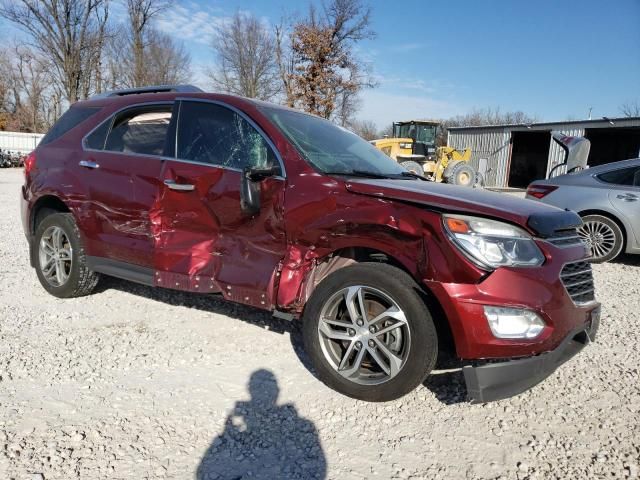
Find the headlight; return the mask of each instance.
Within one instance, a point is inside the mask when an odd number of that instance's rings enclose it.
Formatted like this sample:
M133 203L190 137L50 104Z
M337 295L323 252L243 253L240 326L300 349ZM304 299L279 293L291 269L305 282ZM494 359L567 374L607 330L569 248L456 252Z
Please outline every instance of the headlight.
M483 267L496 268L502 266L532 267L541 265L544 261L544 256L530 235L520 228L502 222L476 217L457 215L443 215L444 226L455 244L473 261Z
M412 147L412 143L399 143L399 147L403 149L411 149Z

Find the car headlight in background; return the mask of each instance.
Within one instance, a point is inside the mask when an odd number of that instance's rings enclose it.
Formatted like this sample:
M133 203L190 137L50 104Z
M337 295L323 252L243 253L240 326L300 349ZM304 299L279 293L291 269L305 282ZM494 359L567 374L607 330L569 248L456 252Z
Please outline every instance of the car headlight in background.
M533 339L540 335L545 326L544 322L535 312L525 309L500 307L488 306L484 306L484 313L493 334L496 338L511 339Z
M443 215L443 223L453 242L457 246L473 261L483 267L496 268L502 266L533 267L541 265L544 261L544 256L530 235L521 228L505 223L484 218L461 215Z

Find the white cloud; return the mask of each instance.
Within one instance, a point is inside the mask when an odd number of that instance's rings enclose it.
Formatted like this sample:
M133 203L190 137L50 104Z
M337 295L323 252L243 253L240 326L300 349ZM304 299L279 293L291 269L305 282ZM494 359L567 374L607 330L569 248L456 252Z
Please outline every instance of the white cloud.
M438 119L462 114L465 110L459 105L443 100L436 99L422 95L412 95L406 92L394 93L384 90L372 89L363 91L361 107L358 118L375 122L379 128L383 128L396 121L415 119Z
M205 45L209 45L216 28L228 21L228 17L224 16L219 10L201 6L192 2L188 6L178 5L173 5L156 18L155 25L158 29L176 38L186 42L191 41Z

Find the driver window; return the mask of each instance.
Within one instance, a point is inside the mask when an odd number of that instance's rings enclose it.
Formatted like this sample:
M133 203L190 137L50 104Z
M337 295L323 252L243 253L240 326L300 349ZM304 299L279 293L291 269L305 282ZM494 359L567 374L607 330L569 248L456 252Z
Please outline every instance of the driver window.
M258 131L247 121L243 117L232 110L219 105L203 102L183 101L180 110L177 144L177 158L218 166L243 170L246 167L263 168L278 166L278 162L270 146Z

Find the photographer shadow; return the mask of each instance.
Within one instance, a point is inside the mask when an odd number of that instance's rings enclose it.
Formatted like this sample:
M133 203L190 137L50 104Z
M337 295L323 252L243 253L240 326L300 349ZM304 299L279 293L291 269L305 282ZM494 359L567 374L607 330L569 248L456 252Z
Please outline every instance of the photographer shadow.
M214 439L204 455L196 473L196 480L225 479L324 479L326 475L326 461L316 428L312 422L299 416L295 407L291 404L277 405L279 389L275 376L269 370L259 369L251 375L248 386L251 397L249 401L237 401L231 414L226 418L224 432Z

